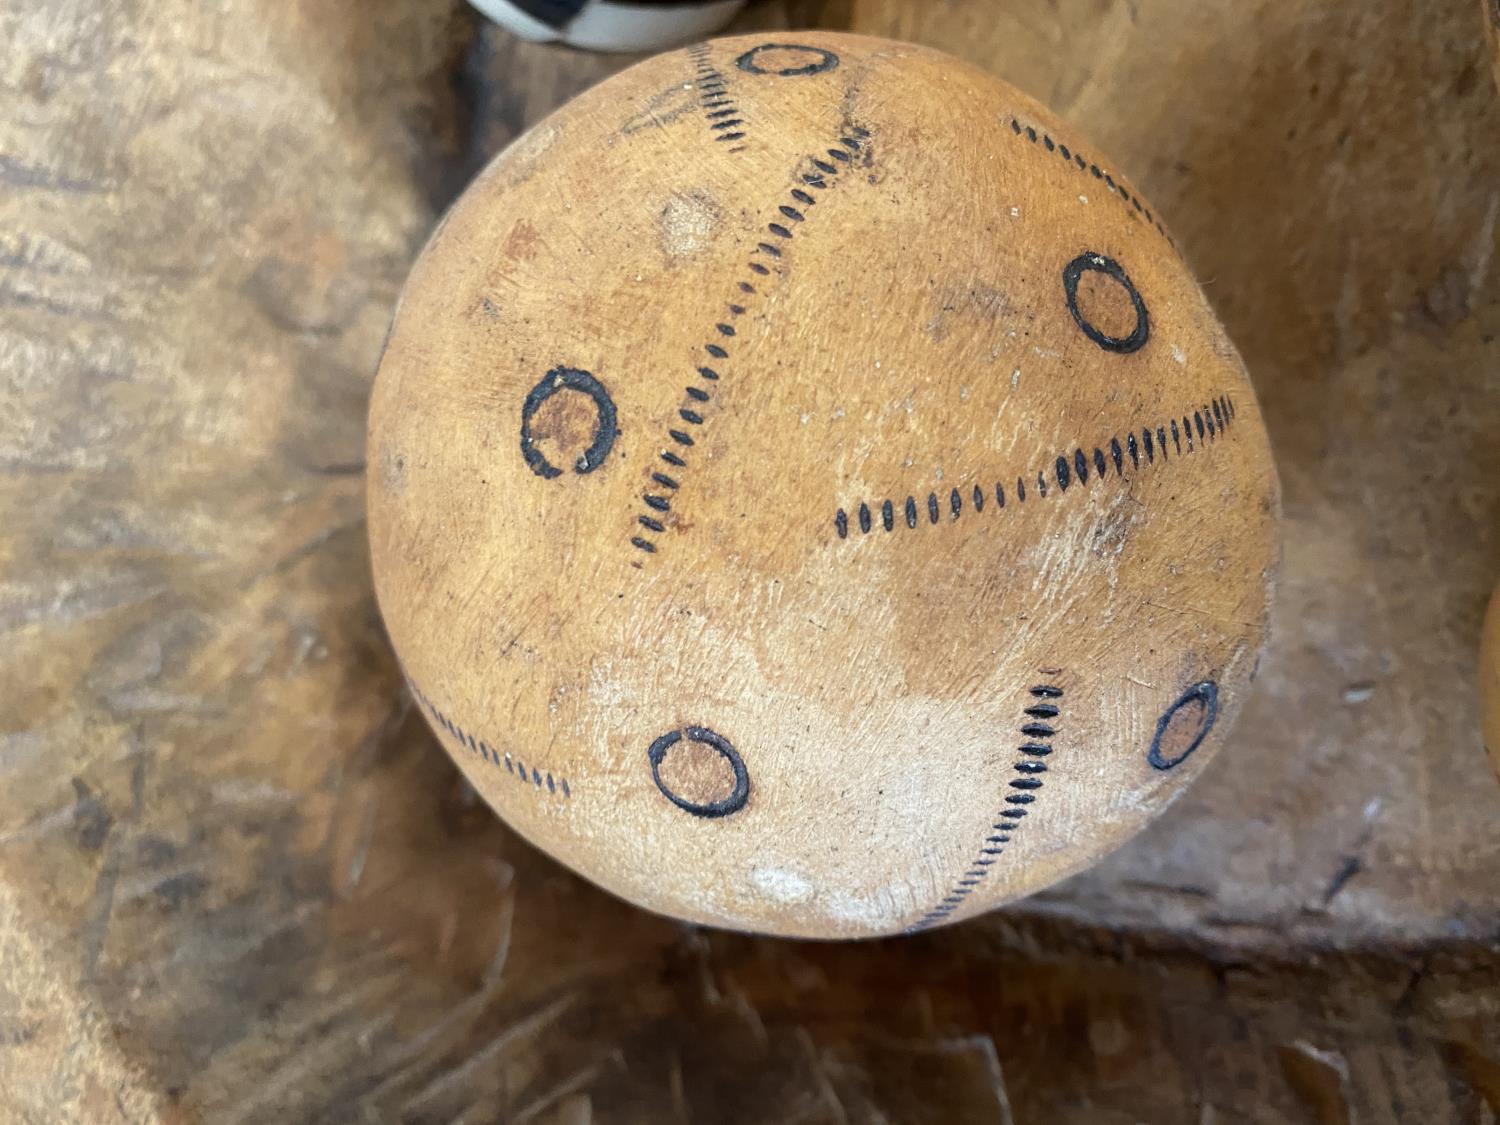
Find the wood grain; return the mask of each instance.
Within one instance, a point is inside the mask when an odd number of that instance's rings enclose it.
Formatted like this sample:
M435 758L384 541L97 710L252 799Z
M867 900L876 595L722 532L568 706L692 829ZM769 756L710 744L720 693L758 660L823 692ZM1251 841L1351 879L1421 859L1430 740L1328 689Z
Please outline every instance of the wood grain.
M1283 478L1288 544L1271 648L1236 735L1186 797L1106 864L990 917L913 940L819 947L694 932L619 904L521 843L464 786L404 694L375 612L361 527L364 403L397 290L451 193L520 129L625 61L522 47L474 28L461 7L409 2L84 4L9 4L0 135L0 335L5 736L0 745L0 1090L17 1120L772 1121L1485 1122L1500 1111L1494 935L1500 928L1499 792L1481 751L1473 659L1498 552L1497 96L1470 0L1202 4L1180 0L759 5L746 20L908 36L963 56L1053 107L1119 161L1161 211L1253 374Z
M1484 623L1479 655L1479 679L1482 714L1482 728L1485 742L1498 773L1500 773L1500 584L1491 599Z
M1491 52L1491 57L1497 85L1500 85L1500 4L1493 0L1481 0L1481 11Z

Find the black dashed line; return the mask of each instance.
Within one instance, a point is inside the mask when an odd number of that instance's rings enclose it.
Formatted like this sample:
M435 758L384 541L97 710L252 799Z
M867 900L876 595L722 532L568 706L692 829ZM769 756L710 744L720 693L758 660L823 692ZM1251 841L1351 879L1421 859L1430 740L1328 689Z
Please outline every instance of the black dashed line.
M707 46L691 48L689 53L698 65L700 91L711 96L703 100L715 107L705 114L717 141L741 140L746 134L738 128L746 121L721 92L726 84L722 76L706 67ZM691 405L678 408L678 417L691 426L705 426L706 418L696 407L711 401L711 396L701 388L691 386L684 388ZM788 203L777 203L777 214L791 224L808 221L804 211ZM667 435L678 447L693 447L694 439L683 430L667 429ZM773 221L766 224L771 236L790 241L793 231L785 224ZM894 504L888 499L880 504L883 525L888 532L894 525ZM729 351L719 343L704 343L704 351L717 360L729 360ZM759 242L755 251L774 259L780 259L784 253L775 243ZM667 498L648 494L643 498L648 507L659 512L671 508ZM815 206L815 197L798 187L790 190L791 199L805 206ZM802 181L810 187L824 191L829 186L820 175L803 173ZM737 337L737 329L731 323L715 322L714 329L719 336L728 339ZM840 538L847 538L848 514L841 508L834 522ZM654 531L665 531L660 521L649 515L636 517L639 525ZM679 480L654 472L651 479L675 491L682 486ZM771 267L752 259L746 264L751 272L762 277L772 275ZM870 505L861 503L858 509L862 532L870 531ZM660 453L661 460L679 468L687 467L682 458L667 449ZM837 167L813 156L806 159L822 173L837 173ZM719 381L720 371L699 365L697 372L704 380ZM649 541L638 536L630 540L639 549L653 553L658 548ZM729 316L736 319L749 311L744 304L728 303ZM739 280L737 290L746 295L759 295L754 285ZM828 149L836 160L850 161L849 153ZM843 141L856 149L859 142L844 136ZM868 136L868 130L850 129L862 136Z
M1030 742L1021 744L1018 751L1022 756L1013 763L1013 771L1023 776L1007 779L1006 788L1018 791L1002 794L1002 803L1007 806L1000 810L993 827L993 834L986 836L973 862L956 881L949 893L909 928L909 932L921 930L949 916L970 893L984 881L989 869L1004 852L1021 820L1029 814L1026 806L1035 803L1045 783L1038 775L1048 772L1048 765L1034 760L1035 753L1051 754L1051 748ZM1039 716L1054 717L1060 714L1060 704L1048 702L1027 704L1022 713L1029 720L1034 720ZM1057 700L1063 698L1064 689L1052 684L1039 684L1029 689L1029 694L1036 699ZM1023 733L1039 724L1029 721L1020 727Z
M1034 127L1022 125L1018 119L1012 117L1010 123L1013 134L1035 145L1039 139L1047 152L1055 152L1064 161L1099 180L1129 208L1141 215L1175 248L1175 243L1140 200L1114 179L1111 173L1060 143L1055 144L1050 136L1043 134L1039 136Z
M407 678L407 684L413 696L430 717L459 744L497 769L503 765L507 772L515 774L520 760L514 762L510 754L497 751L484 739L478 738L458 725L439 709L431 701L411 679ZM532 782L536 788L542 788L544 783L541 774L534 771L534 778L527 778L524 766L520 766L519 780ZM556 795L560 786L549 772L546 776L545 786L549 794ZM560 787L564 798L568 798L572 795L566 779L561 779ZM646 541L641 540L646 550L655 550Z

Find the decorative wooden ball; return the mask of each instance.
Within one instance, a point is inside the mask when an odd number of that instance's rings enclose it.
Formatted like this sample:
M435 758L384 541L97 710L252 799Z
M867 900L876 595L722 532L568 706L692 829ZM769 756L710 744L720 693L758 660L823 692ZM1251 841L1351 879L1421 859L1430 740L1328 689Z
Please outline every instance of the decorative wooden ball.
M1142 829L1205 767L1239 709L1263 642L1277 557L1278 486L1261 417L1241 362L1152 207L1100 153L1039 105L987 74L930 49L844 34L728 38L648 60L579 97L501 153L452 209L412 271L381 363L369 420L369 523L379 604L417 702L471 782L520 834L591 880L647 908L700 923L787 935L850 938L916 930L971 916L1079 871Z
M1479 658L1482 725L1483 738L1496 772L1500 774L1500 586L1498 584L1490 601L1483 628Z

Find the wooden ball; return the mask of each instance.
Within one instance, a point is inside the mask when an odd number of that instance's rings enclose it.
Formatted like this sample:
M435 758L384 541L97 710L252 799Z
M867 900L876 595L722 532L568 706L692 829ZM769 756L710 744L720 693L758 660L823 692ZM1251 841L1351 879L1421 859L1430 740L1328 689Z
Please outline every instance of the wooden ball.
M789 935L848 938L921 929L971 916L1081 870L1138 832L1203 770L1238 712L1263 643L1277 553L1278 486L1261 417L1243 366L1153 207L1101 152L1035 102L990 75L930 49L844 34L728 38L648 60L577 98L498 156L453 208L412 271L381 363L369 420L369 523L379 603L416 700L472 784L525 837L589 879L647 908L697 922Z
M1483 628L1479 657L1482 728L1483 739L1496 772L1500 774L1500 585L1498 585L1490 601Z

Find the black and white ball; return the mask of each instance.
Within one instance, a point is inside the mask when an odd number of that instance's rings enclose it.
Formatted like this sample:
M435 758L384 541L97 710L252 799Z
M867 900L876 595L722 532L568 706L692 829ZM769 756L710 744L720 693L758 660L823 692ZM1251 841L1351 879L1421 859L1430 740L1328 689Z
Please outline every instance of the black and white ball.
M477 9L502 26L524 38L535 41L559 41L575 47L601 51L637 52L657 50L703 38L721 29L743 5L744 0L470 0Z

